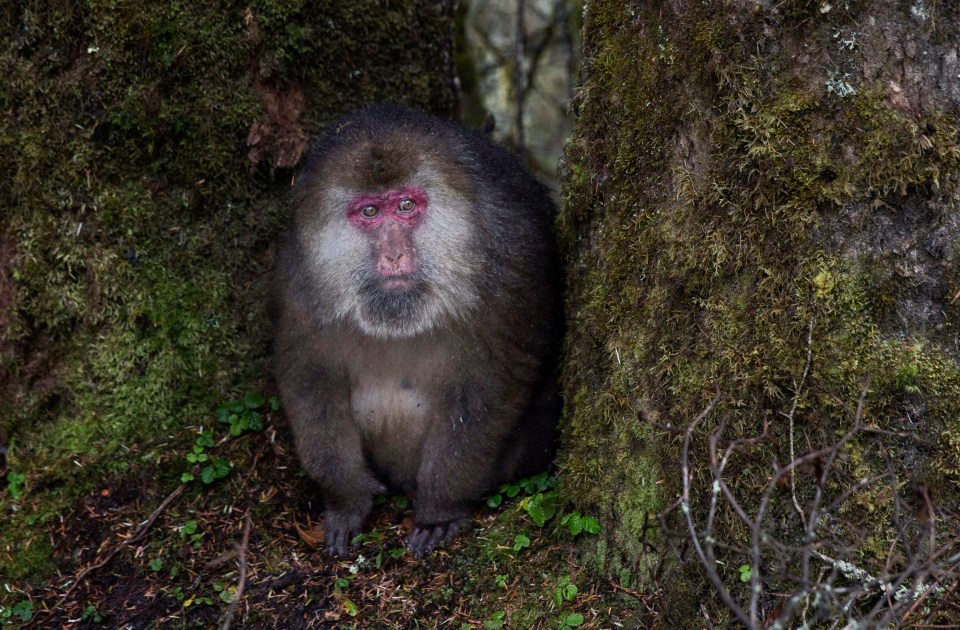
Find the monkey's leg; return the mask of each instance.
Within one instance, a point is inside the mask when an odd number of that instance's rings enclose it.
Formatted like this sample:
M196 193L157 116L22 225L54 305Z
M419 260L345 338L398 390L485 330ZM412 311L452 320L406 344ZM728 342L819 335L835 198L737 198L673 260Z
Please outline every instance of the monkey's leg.
M501 476L496 480L496 485L502 484L543 472L549 468L553 460L558 436L557 422L562 408L562 403L556 378L553 374L547 374L537 386L528 408L504 444L506 448L500 469Z
M466 387L448 413L444 414L427 437L417 478L417 494L414 527L407 541L416 558L430 553L436 545L456 534L464 521L469 517L476 502L494 485L497 478L502 441L508 431L507 423L492 421L503 416L495 413L487 413L486 405L475 388Z
M320 487L324 500L325 541L329 554L339 557L346 556L350 541L362 531L362 525L372 506L374 496L387 490L370 472L365 459L359 431L349 412L349 406L335 390L340 388L321 387L315 381L306 387L294 388L281 386L283 400L294 434L296 447L303 466Z

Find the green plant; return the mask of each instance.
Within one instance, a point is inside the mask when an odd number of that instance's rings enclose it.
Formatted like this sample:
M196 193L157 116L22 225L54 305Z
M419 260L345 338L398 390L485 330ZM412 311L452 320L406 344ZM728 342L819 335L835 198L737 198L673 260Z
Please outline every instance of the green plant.
M556 488L557 482L556 478L544 472L538 475L520 480L516 482L501 485L497 494L490 496L487 500L487 506L494 508L499 507L503 501L504 495L508 498L514 498L523 490L529 495L547 491Z
M561 521L561 525L568 527L570 534L576 537L583 532L593 534L598 534L600 530L599 522L594 518L587 516L581 516L578 512L574 512L565 516Z
M496 575L494 580L497 587L506 588L507 586L507 575Z
M343 592L349 587L352 576L347 577L339 577L334 583L334 598L339 601L344 608L345 612L352 617L357 616L359 609L355 602L354 602Z
M213 588L219 595L219 599L228 605L234 601L236 594L236 587L226 585L224 582L218 581L213 583Z
M531 496L525 498L519 503L519 508L524 510L538 527L543 527L547 521L551 520L557 513L559 501L558 492L555 490L550 490L546 492L538 492Z
M514 498L522 492L529 496L524 497L518 505L518 509L525 511L537 526L542 527L557 514L559 506L559 497L556 478L544 473L515 482L502 485L497 494L488 497L487 505L494 508L501 505L504 498Z
M483 623L484 627L490 630L499 630L504 627L505 623L506 611L500 610L491 614Z
M743 564L739 567L740 579L741 582L749 582L752 578L753 573L750 565Z
M24 600L9 608L0 606L0 621L7 621L12 618L16 618L23 622L28 622L32 619L33 613L33 603L29 600Z
M185 457L189 464L206 464L199 472L199 476L202 482L208 485L219 479L228 476L232 467L228 461L218 458L210 458L206 450L214 446L213 434L212 430L203 428L198 436L192 449ZM188 472L181 475L181 481L185 483L195 480L195 476Z
M180 529L180 537L185 540L187 540L193 544L195 548L198 548L204 533L198 531L198 523L194 520L187 520Z
M351 540L351 546L357 546L364 545L369 543L375 545L375 553L371 552L365 556L373 559L365 561L371 563L377 569L381 568L384 558L389 557L394 559L398 559L406 553L407 547L398 547L388 548L383 545L385 538L383 533L375 530L368 532L359 534Z
M210 597L201 595L193 595L187 596L183 591L182 586L177 586L168 592L185 608L188 608L192 606L208 605L212 605L214 600Z
M406 496L400 495L389 496L379 495L374 500L374 504L379 506L386 505L388 501L392 503L394 508L400 510L406 510L409 506L409 500Z
M579 613L569 613L560 618L560 622L558 626L558 630L568 630L580 626L584 621L583 615Z
M83 612L81 616L81 621L88 621L97 624L103 622L103 617L97 609L96 606L91 604L86 607Z
M191 596L182 602L182 604L185 608L193 606L208 605L213 605L213 598L206 596Z
M7 483L7 489L10 494L12 499L17 500L22 493L22 486L26 479L25 475L11 470L8 473L6 477Z
M248 392L243 399L218 406L215 414L218 422L227 425L230 436L237 437L248 431L261 432L264 427L263 416L257 411L267 407L274 411L279 410L279 400L275 397L266 398L257 392ZM229 475L232 469L230 462L221 458L211 457L207 451L215 446L214 434L212 429L201 428L200 435L196 438L192 450L184 457L191 466L203 465L198 474L200 480L207 486ZM184 472L181 477L183 484L193 481L198 477L192 472Z
M578 591L578 589L576 585L572 583L570 577L564 576L559 579L557 587L553 590L553 601L556 607L559 608L563 605L563 602L573 601Z
M525 548L530 547L531 541L529 537L523 534L517 534L514 538L514 542L512 548L515 552L519 552L521 549Z
M279 400L275 397L266 398L257 392L248 392L242 400L219 406L216 412L218 422L229 425L229 432L231 436L236 437L247 431L262 431L264 427L262 415L257 411L267 405L271 410L276 411L280 409Z

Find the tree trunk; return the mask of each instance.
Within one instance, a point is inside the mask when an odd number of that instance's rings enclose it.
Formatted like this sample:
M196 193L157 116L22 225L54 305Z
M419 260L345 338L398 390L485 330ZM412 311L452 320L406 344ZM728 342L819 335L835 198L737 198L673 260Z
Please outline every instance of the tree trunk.
M702 627L704 610L713 622L735 616L748 626L767 621L819 614L878 621L878 590L842 572L841 559L874 577L929 584L948 575L960 532L960 239L960 62L960 12L955 2L632 2L588 2L584 26L584 76L577 100L578 118L564 168L564 238L570 254L565 443L561 459L562 485L582 510L601 515L606 533L596 556L607 573L663 589L662 612L671 623ZM845 612L826 596L827 586L858 583L856 603ZM930 596L931 620L956 619L957 610ZM919 622L927 613L910 600L896 610Z

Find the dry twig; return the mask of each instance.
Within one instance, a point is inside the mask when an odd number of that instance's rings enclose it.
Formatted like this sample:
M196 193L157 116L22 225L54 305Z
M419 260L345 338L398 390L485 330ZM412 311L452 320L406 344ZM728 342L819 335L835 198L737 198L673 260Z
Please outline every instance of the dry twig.
M229 630L238 604L243 596L243 592L245 587L248 567L246 559L246 554L248 546L251 527L251 521L250 510L248 509L244 519L242 540L237 550L238 557L239 573L238 585L233 599L225 615L221 626L221 630Z

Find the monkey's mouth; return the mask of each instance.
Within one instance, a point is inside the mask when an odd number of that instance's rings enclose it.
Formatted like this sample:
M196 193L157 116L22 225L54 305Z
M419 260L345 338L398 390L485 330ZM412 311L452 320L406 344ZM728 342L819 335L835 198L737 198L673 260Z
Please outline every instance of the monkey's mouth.
M361 294L362 298L361 318L372 325L389 327L405 326L412 322L417 322L422 315L427 298L423 281L415 274L399 276L369 278Z
M407 291L413 289L417 283L413 275L405 275L403 276L397 276L383 277L379 279L378 284L381 289L388 291Z

